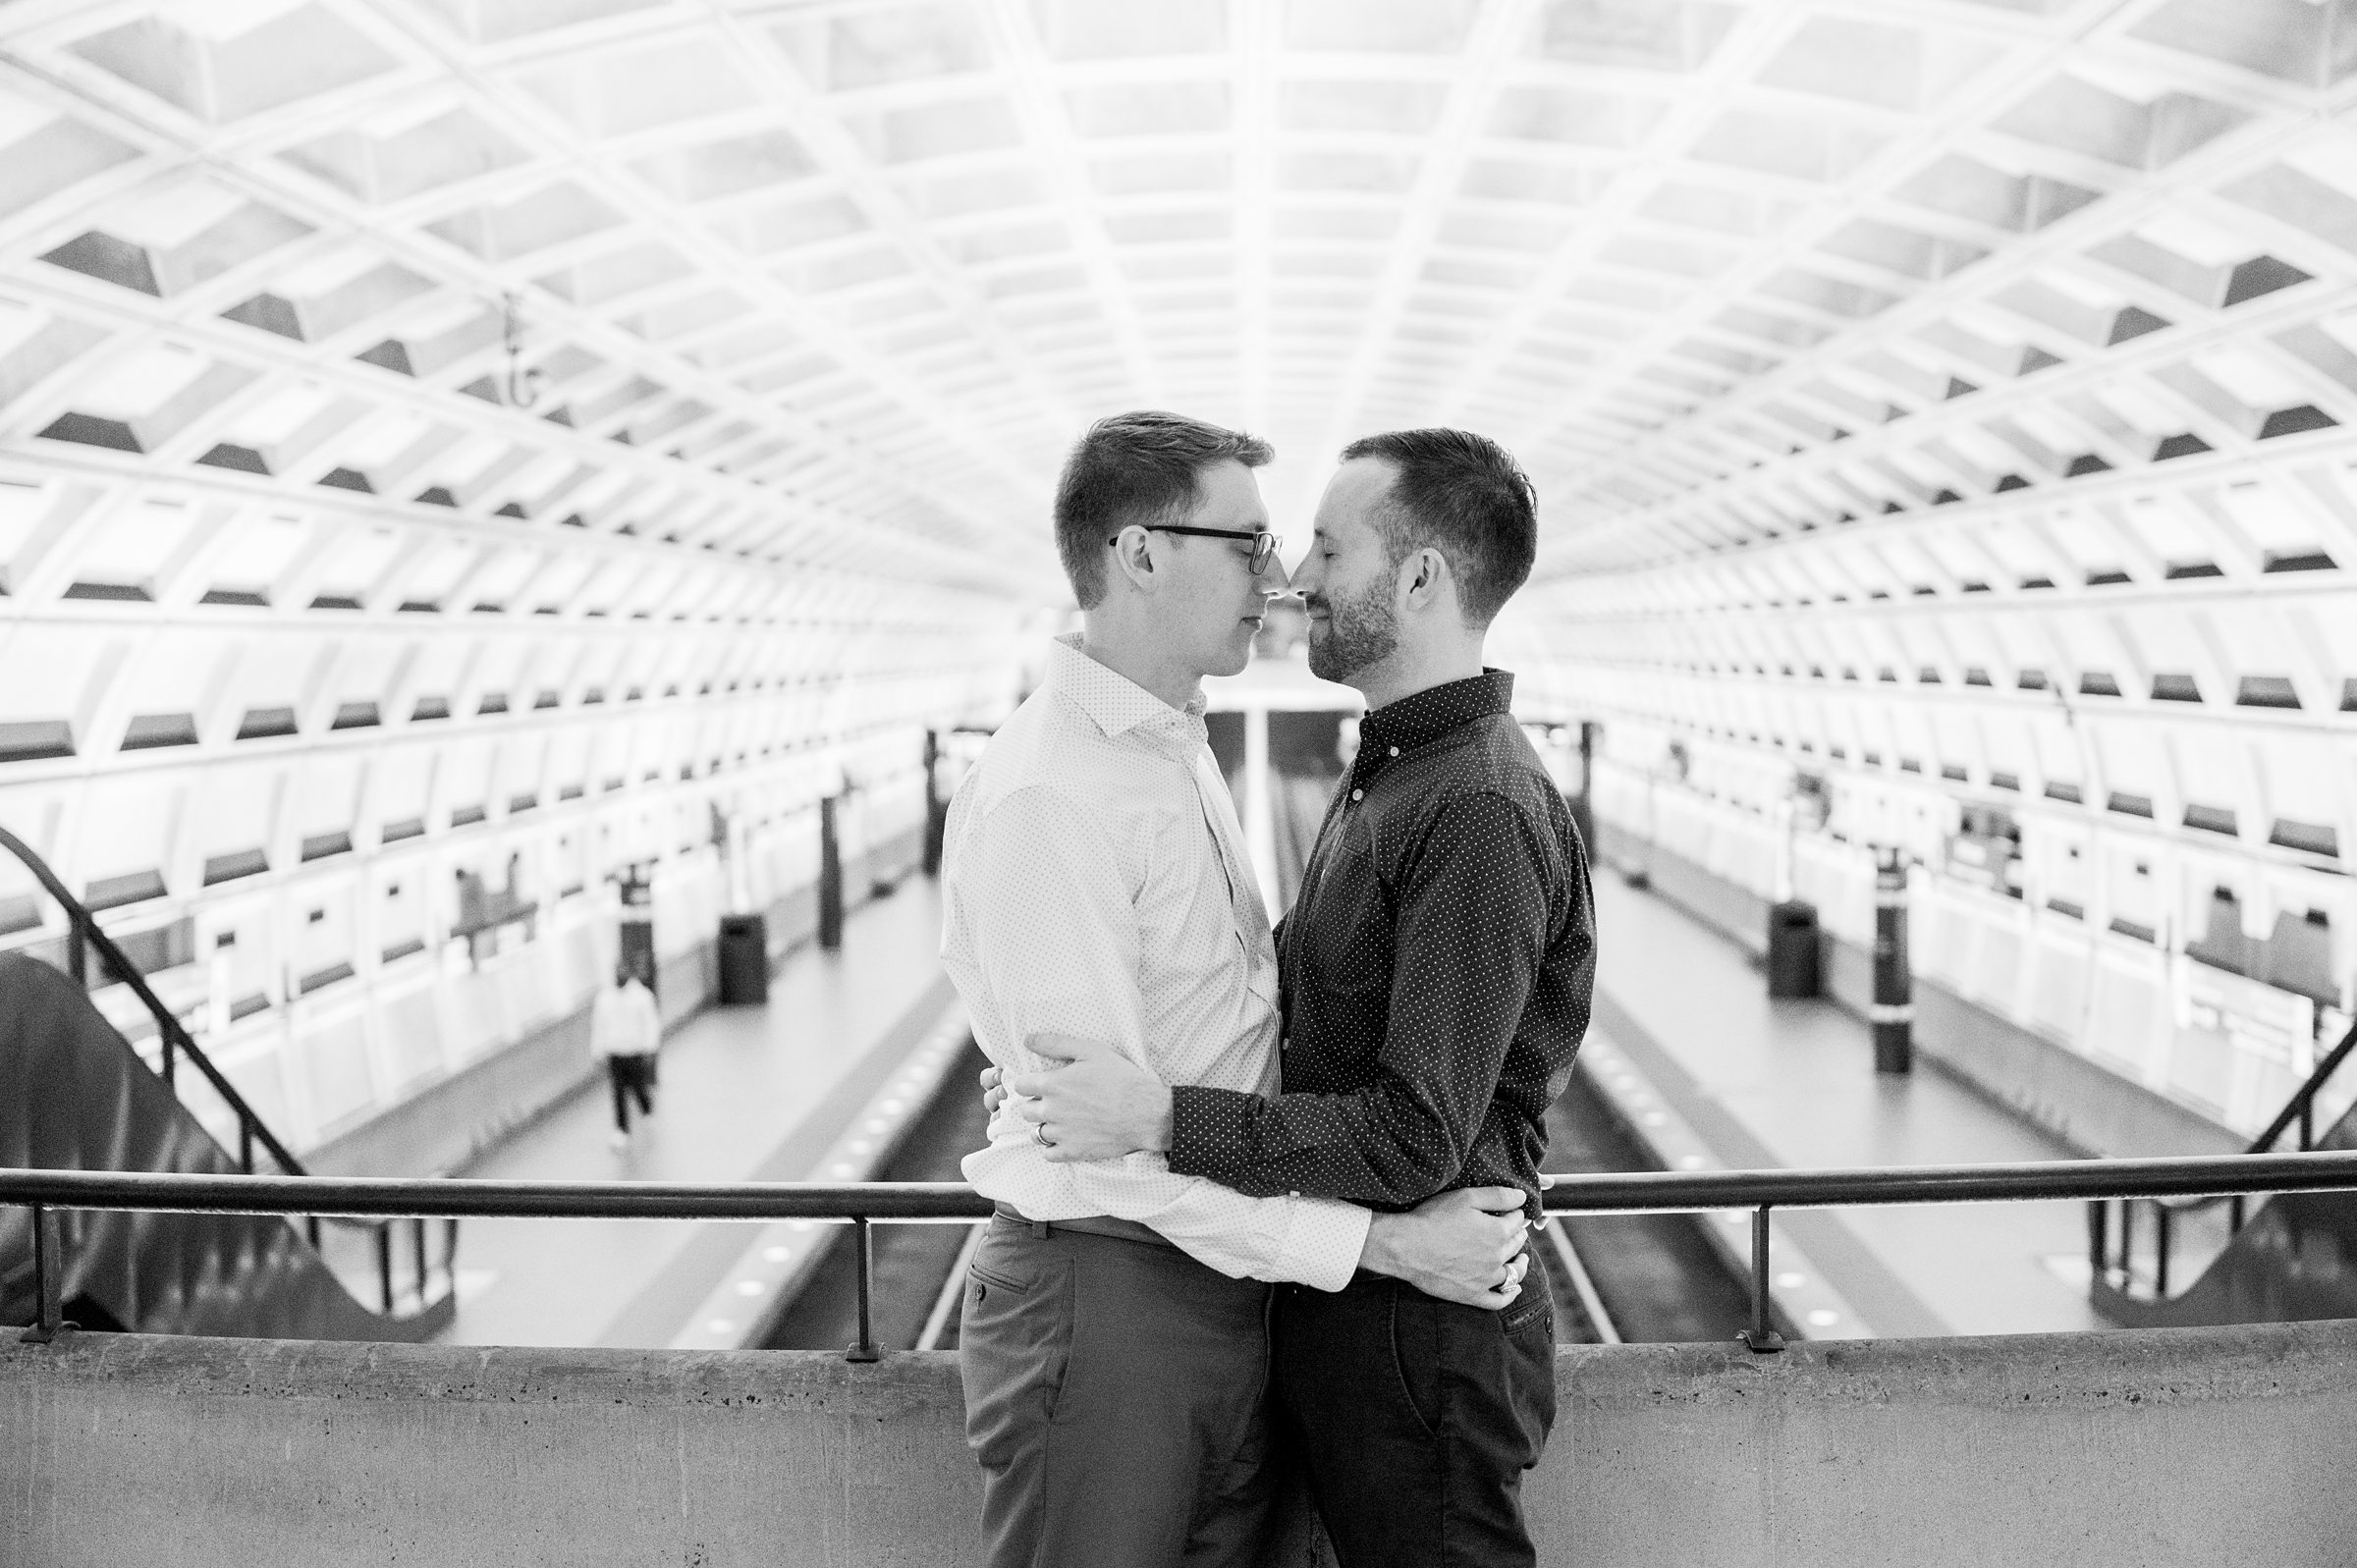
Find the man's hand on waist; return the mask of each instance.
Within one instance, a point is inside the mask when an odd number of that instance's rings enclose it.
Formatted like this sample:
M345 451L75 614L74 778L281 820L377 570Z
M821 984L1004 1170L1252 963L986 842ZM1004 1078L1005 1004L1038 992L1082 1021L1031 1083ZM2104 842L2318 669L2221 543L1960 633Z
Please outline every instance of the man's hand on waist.
M1495 1311L1516 1300L1527 1269L1525 1193L1513 1187L1480 1187L1441 1193L1405 1214L1376 1214L1359 1264L1364 1269L1398 1278L1439 1299Z
M1014 1111L1031 1125L1050 1162L1063 1162L1117 1158L1134 1152L1167 1152L1172 1142L1172 1095L1169 1088L1104 1041L1045 1033L1026 1041L1029 1050L1057 1063L1039 1072L1005 1074L1004 1088L1015 1097Z

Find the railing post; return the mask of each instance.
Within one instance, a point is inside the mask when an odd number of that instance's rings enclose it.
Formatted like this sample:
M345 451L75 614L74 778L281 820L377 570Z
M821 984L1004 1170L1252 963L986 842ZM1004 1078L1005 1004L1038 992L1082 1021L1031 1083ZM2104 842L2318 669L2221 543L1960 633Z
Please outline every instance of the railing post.
M857 1310L857 1341L848 1349L846 1359L854 1363L872 1363L882 1360L882 1351L874 1342L871 1313L872 1266L872 1234L869 1220L863 1217L853 1217Z
M2245 1217L2245 1200L2243 1195L2237 1194L2229 1198L2228 1209L2229 1234L2237 1234L2242 1227Z
M831 794L820 801L820 871L818 892L817 935L820 947L836 951L842 946L845 909L844 870L842 861L839 817L842 797Z
M2172 1212L2165 1203L2156 1200L2155 1205L2158 1229L2157 1240L2155 1300L2165 1301L2168 1296L2168 1280L2172 1224Z
M930 728L926 730L923 763L925 779L925 822L922 869L927 876L938 876L943 858L947 809L939 793L940 730Z
M2132 1266L2132 1238L2135 1199L2123 1198L2120 1203L2118 1266L2121 1277L2121 1288L2123 1292L2129 1291L2133 1284Z
M239 1120L239 1153L242 1171L248 1176L254 1173L252 1150L253 1144L251 1118L241 1113Z
M380 1277L380 1293L383 1315L390 1316L394 1310L394 1292L391 1232L391 1220L377 1222L375 1229L375 1239Z
M1876 931L1873 951L1873 1000L1869 1009L1876 1073L1904 1075L1911 1072L1913 1012L1907 927L1907 870L1897 848L1881 849L1876 882Z
M2300 1150L2304 1153L2314 1150L2314 1094L2304 1091L2300 1099L2299 1115Z
M161 1041L161 1076L168 1087L175 1085L177 1054L177 1043L175 1034L170 1028L158 1030ZM247 1168L250 1174L250 1163Z
M2092 1279L2099 1283L2104 1280L2108 1271L2109 1260L2107 1255L2109 1224L2110 1199L2095 1199L2088 1202L2089 1257Z
M36 1291L36 1321L21 1336L24 1343L51 1343L66 1327L62 1316L62 1292L64 1259L59 1212L53 1208L36 1205L31 1209Z
M1774 1329L1770 1295L1771 1264L1770 1207L1763 1205L1755 1209L1752 1221L1753 1323L1738 1336L1753 1353L1775 1353L1785 1349L1786 1341Z
M419 1307L423 1308L428 1299L429 1279L429 1268L426 1217L419 1216L411 1218L414 1249L416 1288Z

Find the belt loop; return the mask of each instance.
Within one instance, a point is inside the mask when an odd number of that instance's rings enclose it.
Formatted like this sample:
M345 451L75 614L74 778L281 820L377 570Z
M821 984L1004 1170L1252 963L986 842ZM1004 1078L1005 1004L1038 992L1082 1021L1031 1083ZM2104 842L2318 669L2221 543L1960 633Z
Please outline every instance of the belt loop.
M1045 1220L1036 1220L1031 1222L1031 1230L1035 1239L1044 1241L1051 1237L1051 1224Z

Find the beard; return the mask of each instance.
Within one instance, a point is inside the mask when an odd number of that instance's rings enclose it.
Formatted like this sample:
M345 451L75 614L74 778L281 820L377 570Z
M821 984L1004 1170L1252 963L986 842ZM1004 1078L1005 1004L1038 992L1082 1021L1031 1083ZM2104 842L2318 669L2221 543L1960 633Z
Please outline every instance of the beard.
M1321 631L1319 622L1312 621L1308 637L1309 669L1316 677L1339 682L1388 657L1397 649L1398 640L1397 617L1389 601L1389 577L1382 575L1354 596L1320 595L1320 606L1329 614Z

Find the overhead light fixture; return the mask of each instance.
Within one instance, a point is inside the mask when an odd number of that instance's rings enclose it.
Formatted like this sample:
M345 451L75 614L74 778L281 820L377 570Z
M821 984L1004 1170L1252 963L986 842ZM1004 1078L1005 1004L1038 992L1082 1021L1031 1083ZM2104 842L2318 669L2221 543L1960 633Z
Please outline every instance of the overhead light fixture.
M524 368L521 363L520 301L518 295L511 293L502 296L503 319L503 341L508 362L503 389L505 400L510 406L528 411L535 406L545 391L546 377L538 367Z

